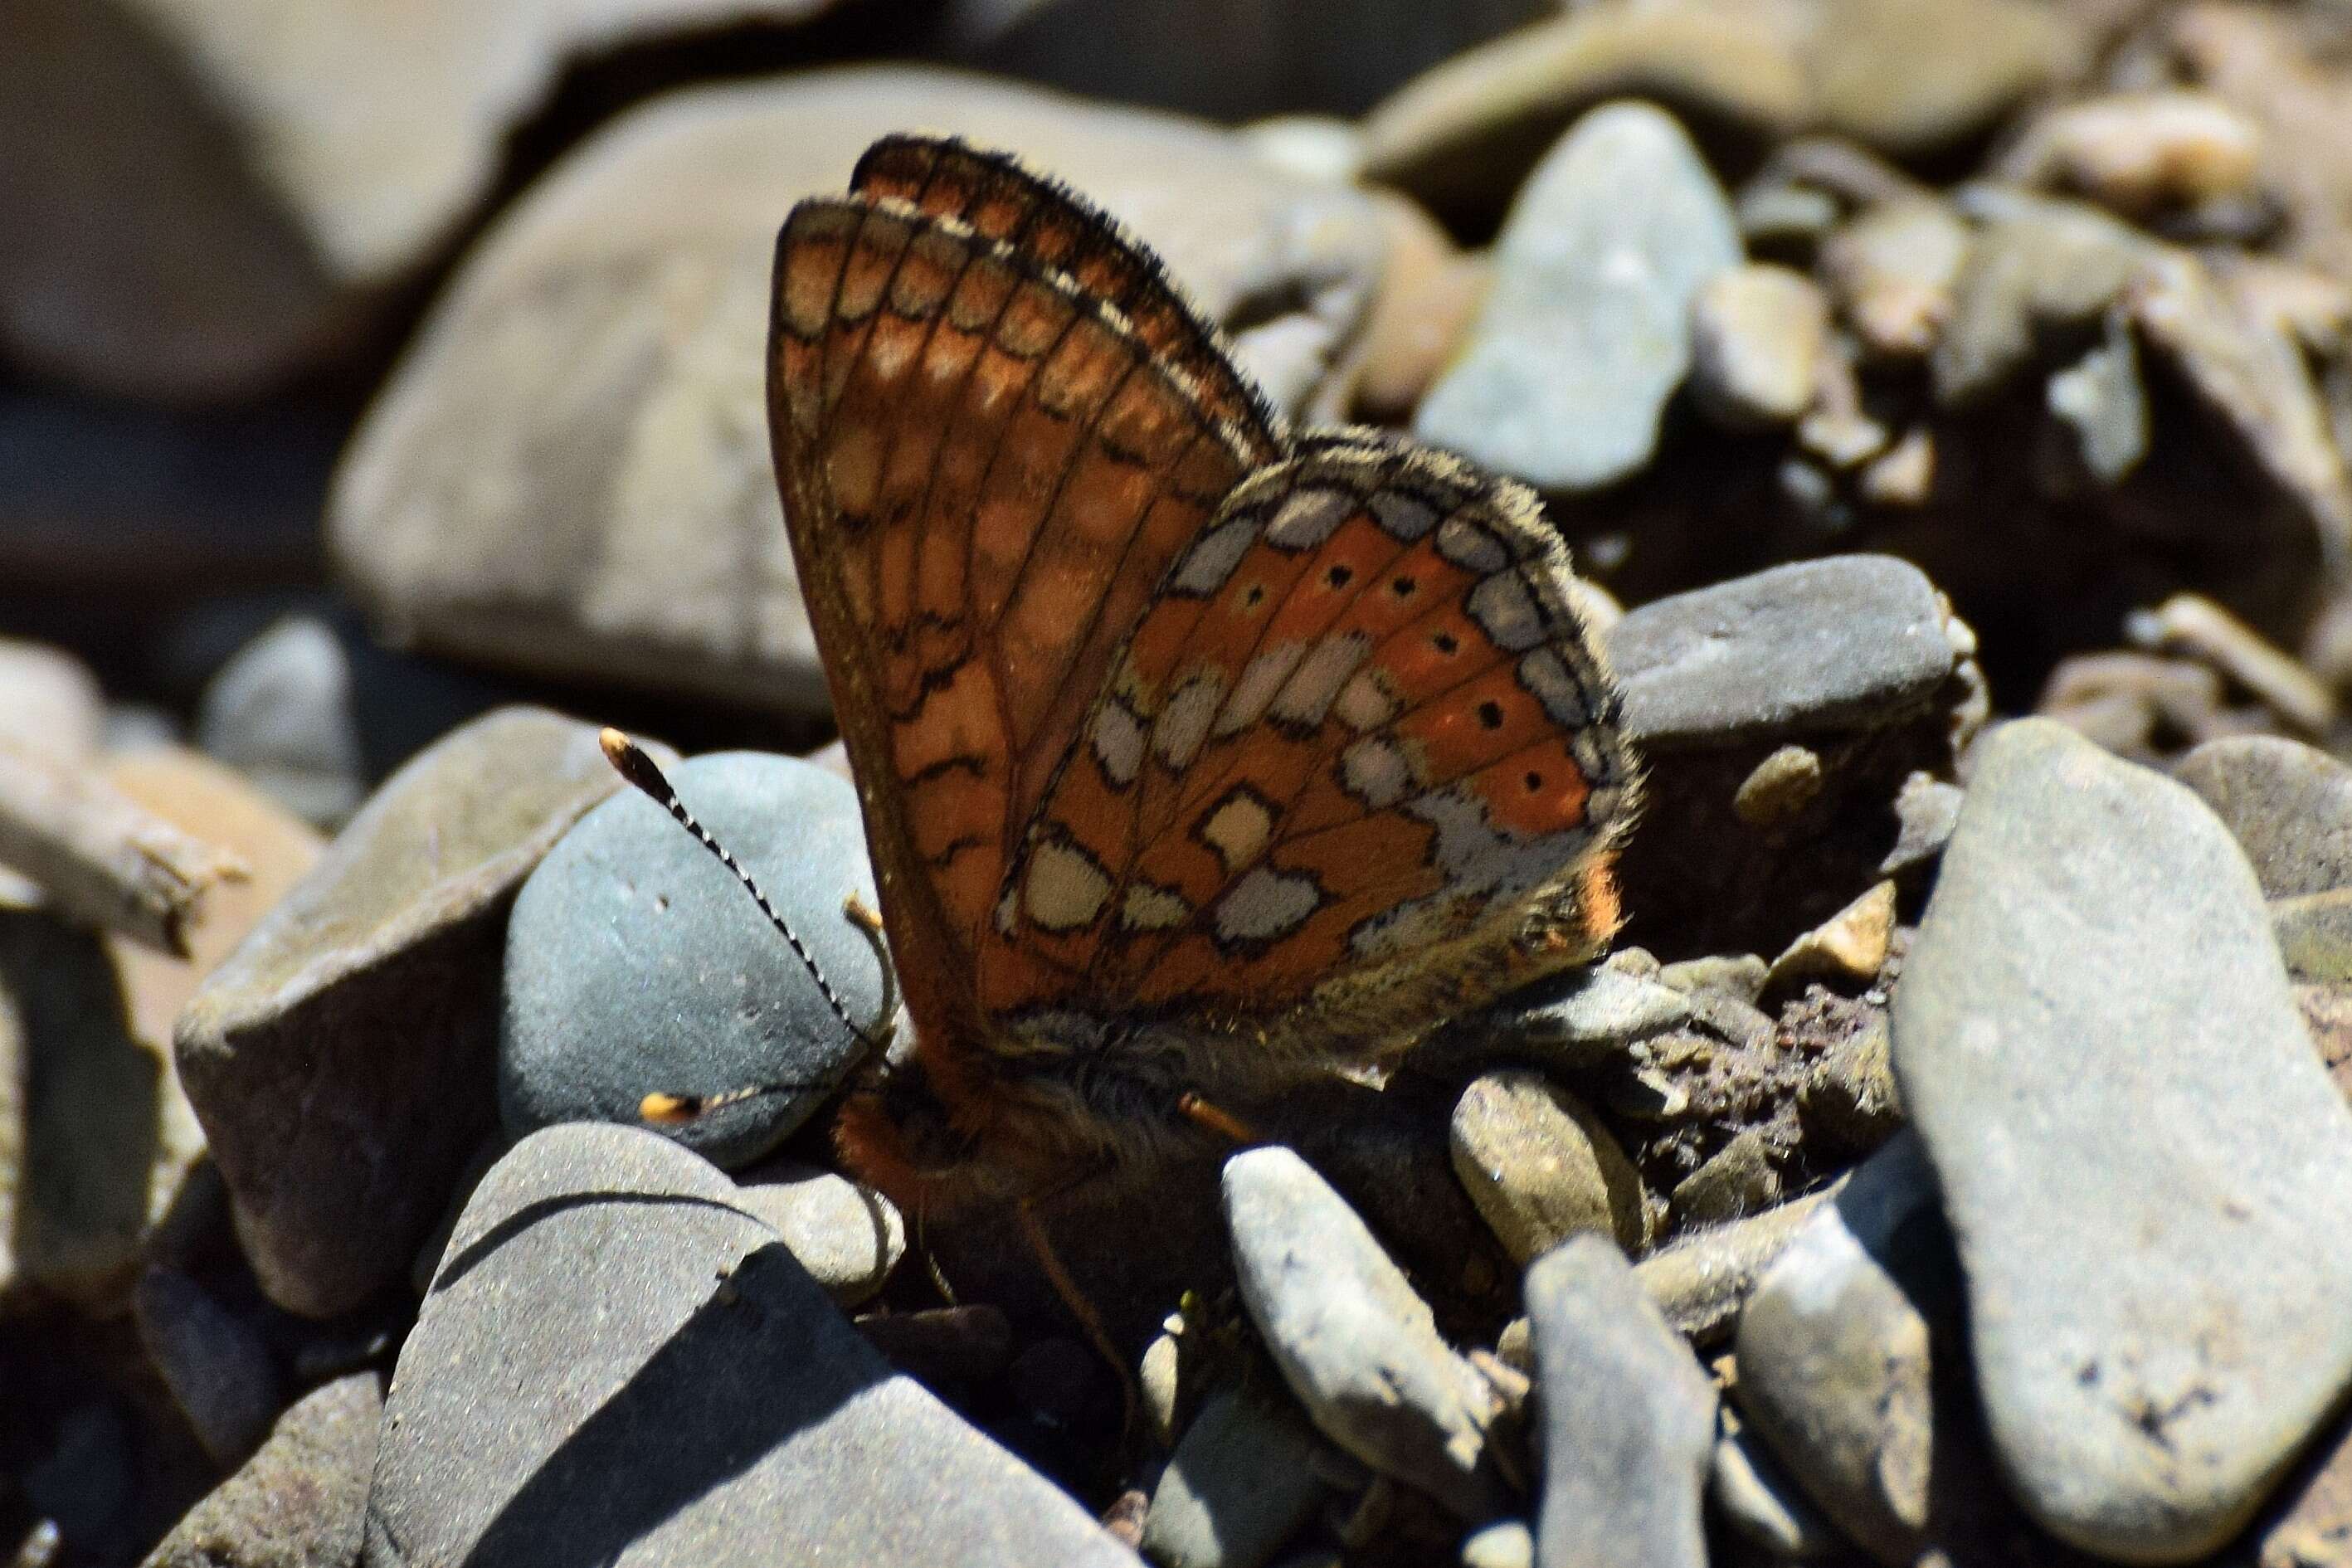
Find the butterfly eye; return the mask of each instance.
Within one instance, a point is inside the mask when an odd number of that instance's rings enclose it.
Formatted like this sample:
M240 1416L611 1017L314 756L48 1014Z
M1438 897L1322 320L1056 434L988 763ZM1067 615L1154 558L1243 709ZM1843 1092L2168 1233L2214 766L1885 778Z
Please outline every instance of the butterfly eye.
M1476 710L1478 718L1483 726L1490 731L1501 728L1504 721L1504 711L1499 702L1490 699L1481 703Z

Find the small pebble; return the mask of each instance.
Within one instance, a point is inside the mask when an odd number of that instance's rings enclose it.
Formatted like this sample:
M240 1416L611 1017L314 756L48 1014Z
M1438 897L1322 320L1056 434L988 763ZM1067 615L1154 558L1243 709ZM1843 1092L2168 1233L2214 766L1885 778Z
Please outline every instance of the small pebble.
M1337 1445L1379 1471L1419 1487L1466 1520L1486 1520L1500 1511L1500 1489L1483 1455L1489 1401L1481 1379L1438 1336L1431 1311L1356 1215L1305 1162L1288 1149L1270 1145L1234 1155L1223 1167L1223 1199L1244 1305L1277 1366L1318 1427Z
M1524 1266L1572 1236L1597 1231L1628 1252L1639 1252L1646 1239L1646 1211L1641 1179L1604 1124L1572 1095L1537 1072L1509 1069L1486 1074L1465 1089L1451 1122L1453 1166L1480 1212L1516 1260Z

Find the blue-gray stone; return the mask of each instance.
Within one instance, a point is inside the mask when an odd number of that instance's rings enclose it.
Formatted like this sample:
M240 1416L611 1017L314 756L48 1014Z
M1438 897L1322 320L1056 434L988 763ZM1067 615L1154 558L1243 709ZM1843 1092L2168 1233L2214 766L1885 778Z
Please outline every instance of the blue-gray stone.
M509 931L499 1055L499 1112L510 1137L567 1121L635 1121L648 1092L705 1096L775 1085L774 1089L665 1131L722 1167L754 1161L805 1121L857 1062L865 1047L803 964L733 876L649 799L627 790L585 816L536 868L517 900ZM873 907L877 898L855 788L836 774L790 757L735 752L689 760L670 775L686 806L743 864L798 936L852 1023L871 1033L884 1012L883 969L873 942L843 914L851 894Z
M1727 199L1678 123L1648 104L1624 102L1597 108L1577 123L1527 179L1496 244L1494 283L1466 347L1422 403L1414 433L1547 490L1580 491L1612 485L1647 465L1656 443L1661 413L1691 365L1691 307L1702 284L1741 261L1740 239Z

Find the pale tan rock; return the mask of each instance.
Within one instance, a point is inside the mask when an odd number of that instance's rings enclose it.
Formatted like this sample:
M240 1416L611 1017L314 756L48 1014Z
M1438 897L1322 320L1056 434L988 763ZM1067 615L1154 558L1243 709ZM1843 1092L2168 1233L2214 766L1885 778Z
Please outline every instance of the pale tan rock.
M1828 921L1798 937L1771 964L1767 989L1817 978L1849 984L1865 983L1874 977L1886 962L1895 921L1896 887L1891 879L1875 884Z
M1969 231L1958 215L1938 200L1911 199L1878 204L1831 237L1822 252L1821 270L1845 316L1868 349L1887 357L1916 357L1931 349L1955 310L1955 291L1968 250Z
M2047 186L2079 193L2125 214L2140 215L2168 205L2184 205L2247 193L2255 182L2262 152L2261 132L2250 118L2216 95L2184 89L2116 94L2070 103L2048 112L2030 125L1996 166L1999 176L2020 184Z
M1098 107L950 72L875 67L671 95L618 120L551 172L481 241L353 441L330 499L329 545L345 580L393 636L498 665L718 697L773 710L821 712L825 698L772 479L764 399L764 358L774 234L796 200L844 190L855 160L877 136L906 127L951 125L974 142L1018 151L1128 222L1213 321L1271 300L1296 301L1242 334L1237 353L1278 399L1299 405L1350 347L1388 248L1375 208L1363 195L1271 171L1234 134L1171 116Z
M19 1167L5 1147L19 1139L31 1161L16 1193L0 1194L0 1282L14 1275L100 1313L126 1304L143 1237L162 1218L206 1143L172 1065L172 1026L180 1008L203 979L313 862L322 847L318 836L232 772L193 753L160 748L115 762L104 771L108 784L176 826L236 852L251 874L214 889L188 935L190 956L183 961L122 937L88 938L56 928L39 914L7 915L0 931L0 1066L11 1056L33 1068L39 1093L12 1109L0 1089L0 1189ZM23 1074L0 1070L0 1083L16 1083Z

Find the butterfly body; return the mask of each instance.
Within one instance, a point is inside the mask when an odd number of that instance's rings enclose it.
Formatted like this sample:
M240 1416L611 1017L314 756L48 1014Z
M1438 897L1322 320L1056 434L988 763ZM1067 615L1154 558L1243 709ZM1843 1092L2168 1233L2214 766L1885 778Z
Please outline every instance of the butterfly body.
M1447 1016L1597 952L1618 923L1610 866L1636 789L1613 687L1573 605L1568 557L1530 491L1370 430L1287 434L1145 252L1079 200L1002 157L910 136L869 151L845 199L803 203L780 237L771 361L771 433L796 559L858 784L916 1048L842 1118L848 1162L895 1196L931 1209L1040 1192L1095 1171L1143 1172L1194 1136L1186 1097L1244 1101L1395 1053Z

